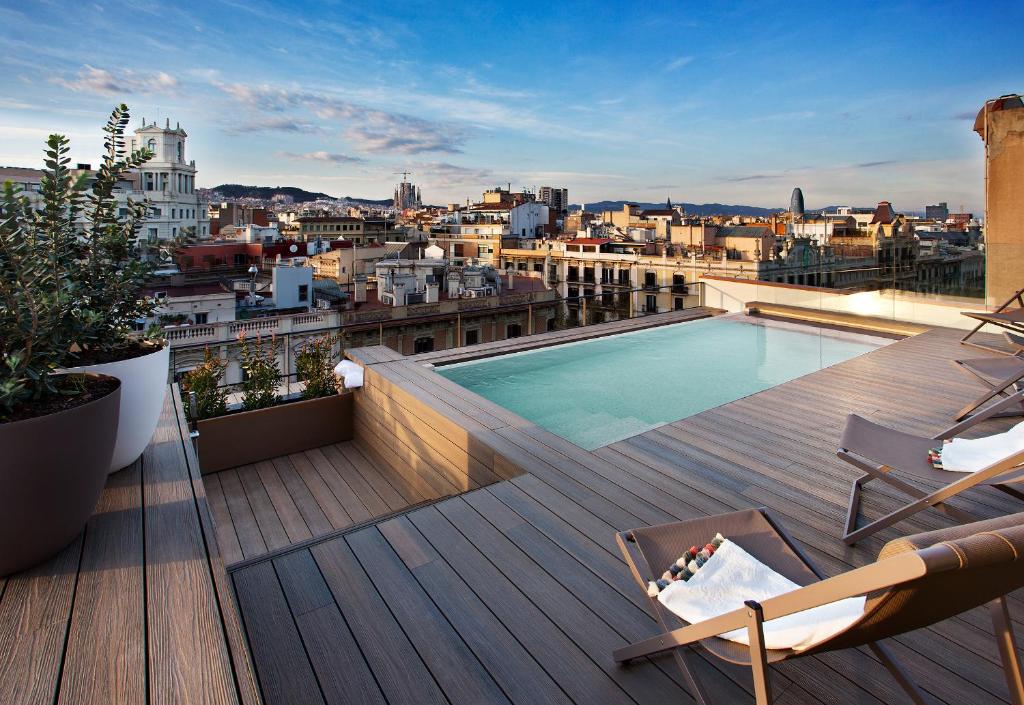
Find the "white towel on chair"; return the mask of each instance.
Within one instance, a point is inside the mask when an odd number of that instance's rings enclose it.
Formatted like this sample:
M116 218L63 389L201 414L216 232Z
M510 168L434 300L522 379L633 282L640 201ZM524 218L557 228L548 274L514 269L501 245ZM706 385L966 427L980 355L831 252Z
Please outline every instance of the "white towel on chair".
M765 601L770 598L799 589L798 585L766 566L732 541L726 540L709 560L687 581L677 580L659 593L658 598L663 605L688 623L698 623L743 607L746 600ZM763 626L766 648L802 651L821 642L848 627L864 614L865 596L858 596L841 600L766 622ZM747 628L742 628L718 635L724 639L749 645Z
M1024 422L1020 422L1006 432L976 439L968 439L956 438L942 446L941 458L944 470L958 472L975 472L1006 458L1012 454L1024 451Z

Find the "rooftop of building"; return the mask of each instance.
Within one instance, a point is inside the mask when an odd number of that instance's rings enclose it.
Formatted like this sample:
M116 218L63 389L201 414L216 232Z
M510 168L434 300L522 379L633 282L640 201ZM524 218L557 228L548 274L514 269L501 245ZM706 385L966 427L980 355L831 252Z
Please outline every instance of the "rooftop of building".
M352 440L204 475L194 451L176 388L168 395L156 435L139 462L111 476L86 532L51 561L0 581L4 665L0 702L91 702L276 704L313 703L689 703L688 689L671 659L646 659L622 668L611 661L612 650L660 631L614 543L617 530L764 506L829 576L872 562L887 539L953 524L941 512L921 513L851 548L837 541L855 472L835 457L836 438L849 412L927 435L941 428L979 388L948 361L963 355L959 332L938 327L784 384L593 451L583 450L426 370L424 366L595 335L586 327L405 358L382 346L351 351L364 367L365 387L354 392L355 431ZM987 613L976 610L891 640L890 647L922 688L939 703L1009 701ZM776 665L771 678L786 703L853 702L874 705L893 701L895 683L867 650L849 649ZM724 702L754 701L749 676L695 651L699 679ZM981 519L1019 510L1011 497L988 490L951 502ZM866 500L865 512L885 513L898 498L882 490ZM1010 596L1013 632L1024 635L1019 592ZM605 334L644 324L635 320L603 324ZM986 432L1009 428L1013 419L991 420ZM659 314L681 320L705 310Z

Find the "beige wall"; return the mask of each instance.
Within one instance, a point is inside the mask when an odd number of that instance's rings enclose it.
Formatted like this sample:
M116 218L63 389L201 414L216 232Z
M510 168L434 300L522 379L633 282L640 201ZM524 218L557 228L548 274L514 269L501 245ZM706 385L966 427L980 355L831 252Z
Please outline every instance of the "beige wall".
M986 286L987 302L990 306L999 305L1024 286L1024 108L990 111L987 116L986 155L986 202L985 239L987 254Z

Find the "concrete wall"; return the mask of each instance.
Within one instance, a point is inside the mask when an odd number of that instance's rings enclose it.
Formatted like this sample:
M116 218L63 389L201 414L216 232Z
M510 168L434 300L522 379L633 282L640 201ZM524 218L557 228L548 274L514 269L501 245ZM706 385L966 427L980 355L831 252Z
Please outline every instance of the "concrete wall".
M984 117L983 135L986 145L986 205L985 238L987 257L986 291L988 304L992 306L1000 305L1019 289L1024 288L1024 108L1009 108L1001 110L989 110Z

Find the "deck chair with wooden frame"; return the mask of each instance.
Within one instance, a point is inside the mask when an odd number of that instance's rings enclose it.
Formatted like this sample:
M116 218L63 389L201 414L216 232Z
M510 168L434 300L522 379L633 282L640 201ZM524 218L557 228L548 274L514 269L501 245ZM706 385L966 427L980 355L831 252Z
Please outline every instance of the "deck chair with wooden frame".
M720 660L752 667L757 705L771 703L770 665L784 660L865 645L875 654L912 701L921 705L929 700L880 641L945 620L977 606L988 605L1010 695L1014 705L1024 705L1024 687L1005 595L1024 585L1024 513L892 540L883 548L876 562L827 579L764 509L744 511L621 532L616 538L634 576L646 593L647 580L659 575L692 545L700 545L719 532L766 565L803 587L759 603L749 600L744 607L696 624L685 623L653 597L649 601L665 633L616 650L612 656L620 663L671 650L696 701L710 704L709 685L700 681L691 664L698 646ZM847 598L866 595L864 614L844 630L803 651L765 649L763 622ZM716 635L746 627L750 646L722 639Z
M852 485L842 540L849 545L926 509L931 506L960 522L975 522L978 518L946 503L948 499L979 485L989 486L1024 501L1024 451L1016 453L975 472L959 472L935 469L929 461L929 451L980 422L1020 406L1024 399L1024 392L1016 392L929 438L910 434L875 423L855 414L849 414L837 453L838 457L865 472ZM863 486L873 480L879 480L909 496L912 501L858 529L857 524ZM907 480L915 480L938 485L939 489L923 489ZM894 476L893 471L900 473L903 477Z
M994 311L990 312L976 311L962 311L962 315L979 321L978 325L966 334L960 342L965 345L1003 354L1007 354L1006 350L987 344L968 341L986 325L994 325L1004 329L1012 334L1024 335L1024 288L1016 292ZM1018 303L1016 308L1010 308L1014 302Z
M958 412L955 417L955 421L962 421L995 398L1024 390L1024 346L1021 346L1019 352L1011 356L973 358L954 361L958 368L988 387L988 391L978 397ZM1024 415L1024 403L1006 411L1004 415L1013 416ZM1015 344L1015 337L1007 334L1007 338Z

